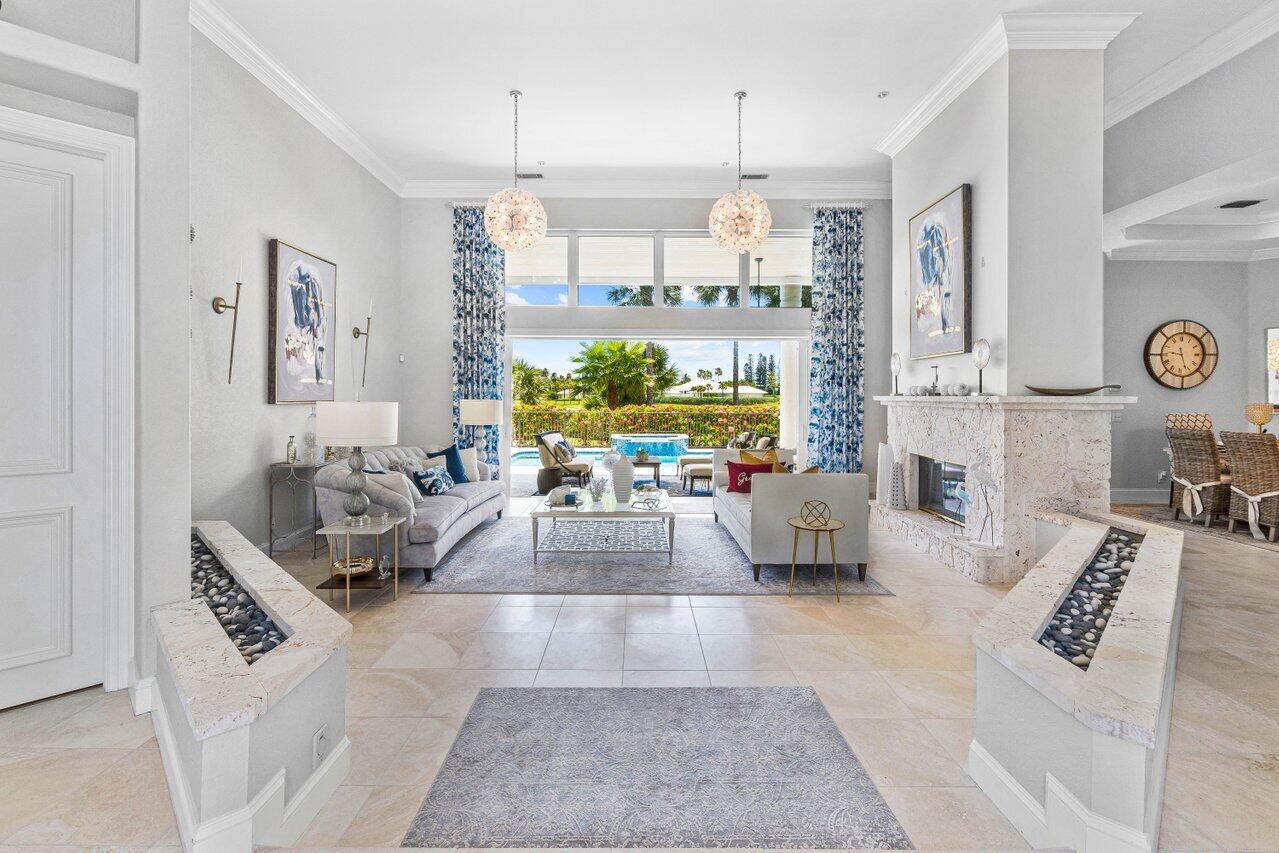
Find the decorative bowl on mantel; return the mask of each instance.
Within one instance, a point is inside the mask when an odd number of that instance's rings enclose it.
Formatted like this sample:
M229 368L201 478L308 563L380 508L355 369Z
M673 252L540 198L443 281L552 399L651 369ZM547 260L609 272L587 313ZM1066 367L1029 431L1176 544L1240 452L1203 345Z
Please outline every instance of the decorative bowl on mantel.
M1104 390L1120 390L1121 386L1117 384L1107 384L1109 385L1075 388L1054 388L1025 385L1027 389L1037 394L1052 396L1079 396L1091 394Z

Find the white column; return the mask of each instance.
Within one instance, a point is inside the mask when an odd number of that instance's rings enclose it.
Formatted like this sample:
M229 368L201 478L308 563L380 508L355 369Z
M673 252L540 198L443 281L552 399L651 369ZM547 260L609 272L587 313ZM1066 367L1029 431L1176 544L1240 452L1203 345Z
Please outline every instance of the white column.
M801 376L800 342L796 340L782 340L780 344L780 353L778 369L780 388L780 429L779 444L783 447L796 449L798 453L797 460L803 460L803 448L799 445L805 434L800 419L801 410L800 401L802 386L806 385L806 376Z

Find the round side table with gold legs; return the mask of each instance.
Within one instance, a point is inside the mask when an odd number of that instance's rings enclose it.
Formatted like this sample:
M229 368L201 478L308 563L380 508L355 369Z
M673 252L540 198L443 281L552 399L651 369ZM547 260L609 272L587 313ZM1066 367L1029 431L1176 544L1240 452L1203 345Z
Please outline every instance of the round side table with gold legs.
M794 530L791 571L787 595L791 596L796 574L796 561L801 531L810 531L814 534L813 549L813 581L816 585L819 550L822 534L826 533L828 538L834 577L835 588L837 603L840 599L838 564L835 543L835 532L844 528L845 524L841 521L829 518L808 520L798 517L788 518L788 523Z

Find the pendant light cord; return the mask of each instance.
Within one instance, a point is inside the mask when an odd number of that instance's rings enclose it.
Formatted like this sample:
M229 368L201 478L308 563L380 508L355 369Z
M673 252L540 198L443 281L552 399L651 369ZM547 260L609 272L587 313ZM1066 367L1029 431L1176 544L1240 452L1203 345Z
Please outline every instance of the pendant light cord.
M518 129L518 118L519 98L521 93L517 90L512 90L511 94L514 100L514 140L513 187L518 188L518 146L519 142Z
M738 104L737 113L738 136L737 141L738 166L737 170L738 176L738 190L742 190L742 104L746 94L745 92L737 92L736 96Z

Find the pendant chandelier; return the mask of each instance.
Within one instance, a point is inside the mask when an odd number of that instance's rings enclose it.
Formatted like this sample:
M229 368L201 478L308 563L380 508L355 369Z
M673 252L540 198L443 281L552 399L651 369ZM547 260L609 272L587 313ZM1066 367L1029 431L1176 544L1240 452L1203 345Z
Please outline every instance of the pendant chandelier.
M547 235L547 217L543 205L533 194L518 188L518 103L522 93L518 90L510 90L514 103L514 167L513 186L497 191L488 201L484 210L485 228L492 242L504 251L519 251L531 248Z
M712 237L720 247L739 254L750 251L760 245L766 238L772 223L771 214L765 200L753 191L742 188L742 103L747 93L739 90L734 96L738 102L738 190L726 194L716 201L709 216L709 229Z

